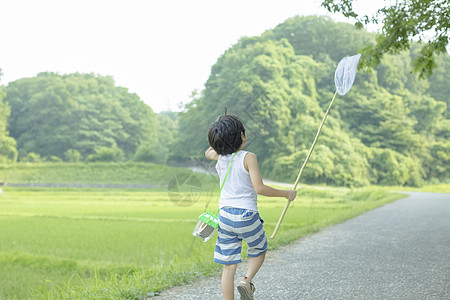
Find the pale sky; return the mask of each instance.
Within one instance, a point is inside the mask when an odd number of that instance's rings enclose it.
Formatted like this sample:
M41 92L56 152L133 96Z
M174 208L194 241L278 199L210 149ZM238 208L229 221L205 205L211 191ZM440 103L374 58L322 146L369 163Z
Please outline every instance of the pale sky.
M339 21L346 21L343 17L333 16L320 7L321 0L229 0L225 1L205 0L103 0L0 0L0 65L3 75L0 79L0 85L6 85L10 82L25 77L32 77L41 72L55 72L61 74L77 72L112 76L118 86L127 87L131 93L135 93L156 112L167 110L179 111L179 102L188 103L193 89L202 90L212 67L222 53L244 36L257 36L296 15L328 15ZM359 5L365 9L382 7L384 1L359 0Z

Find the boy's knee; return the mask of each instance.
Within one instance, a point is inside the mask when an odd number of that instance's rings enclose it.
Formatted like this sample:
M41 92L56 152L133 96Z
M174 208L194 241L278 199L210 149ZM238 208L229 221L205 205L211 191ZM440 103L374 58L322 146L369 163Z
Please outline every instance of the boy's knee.
M223 268L232 269L237 267L237 264L225 264L224 263Z
M237 264L230 264L228 265L223 265L223 271L226 272L235 272L237 268Z

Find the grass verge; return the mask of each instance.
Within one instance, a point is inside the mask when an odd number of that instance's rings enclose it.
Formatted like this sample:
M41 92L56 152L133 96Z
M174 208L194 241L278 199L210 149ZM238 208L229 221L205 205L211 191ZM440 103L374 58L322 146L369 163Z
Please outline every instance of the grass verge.
M418 188L414 187L409 187L389 186L377 187L377 188L386 190L391 191L406 191L419 192L440 193L450 193L450 183L446 183L448 184L442 184L426 185L422 187Z
M12 164L0 164L0 180L5 183L39 183L90 184L94 183L99 184L153 184L164 188L170 180L178 174L194 174L191 170L184 168L169 167L169 166L150 163L132 162L103 162L87 163L83 162L77 163L58 162L26 163L21 162ZM204 174L195 173L197 177L201 178L203 182L212 177Z

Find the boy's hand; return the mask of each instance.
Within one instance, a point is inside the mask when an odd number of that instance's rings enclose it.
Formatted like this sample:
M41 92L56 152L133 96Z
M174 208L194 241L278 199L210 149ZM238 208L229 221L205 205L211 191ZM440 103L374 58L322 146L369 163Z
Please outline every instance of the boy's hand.
M218 160L219 156L216 152L212 147L210 147L206 150L205 155L205 157L209 160Z
M285 196L289 201L293 201L296 197L297 192L294 190L287 190L286 192L286 196Z

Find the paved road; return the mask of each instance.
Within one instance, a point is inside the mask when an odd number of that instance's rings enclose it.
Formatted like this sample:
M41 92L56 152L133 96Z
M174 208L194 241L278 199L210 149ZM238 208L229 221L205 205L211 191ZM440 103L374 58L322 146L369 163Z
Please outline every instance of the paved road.
M300 240L284 248L269 252L265 263L254 280L256 288L255 298L260 299L450 299L450 194L410 193L409 197L384 206ZM199 281L189 286L178 287L162 293L157 299L221 299L220 278L215 277ZM243 276L246 267L245 263L238 267L238 277Z

